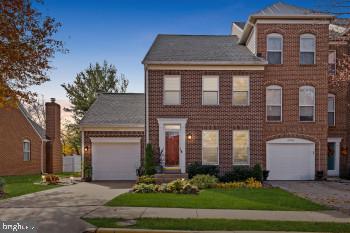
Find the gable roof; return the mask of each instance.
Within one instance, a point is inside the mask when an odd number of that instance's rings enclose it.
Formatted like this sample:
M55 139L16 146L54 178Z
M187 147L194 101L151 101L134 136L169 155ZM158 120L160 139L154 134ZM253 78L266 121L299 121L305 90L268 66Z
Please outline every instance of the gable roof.
M242 21L237 21L233 23L239 27L239 28L243 30L246 23Z
M97 126L106 127L110 126L131 125L145 125L145 97L144 93L104 93L99 95L80 122L80 126Z
M217 64L226 65L262 65L267 64L265 60L256 56L245 46L237 44L238 39L236 36L228 35L158 35L152 45L145 57L142 63L145 64L208 64L219 65Z
M34 121L32 119L30 115L21 103L20 105L19 103L18 107L21 112L31 125L35 131L39 136L42 139L46 139L46 133L44 128L43 128L38 124Z

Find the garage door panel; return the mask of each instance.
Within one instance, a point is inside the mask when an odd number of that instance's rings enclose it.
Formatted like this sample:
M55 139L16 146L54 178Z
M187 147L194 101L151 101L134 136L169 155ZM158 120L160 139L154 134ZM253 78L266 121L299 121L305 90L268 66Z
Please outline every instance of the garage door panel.
M314 179L315 173L315 165L314 144L312 143L296 144L298 143L281 143L275 144L271 143L267 143L267 170L270 170L269 176L269 180L310 180Z
M93 166L93 180L136 180L136 170L139 166L140 162L140 143L94 143L93 146L92 162Z

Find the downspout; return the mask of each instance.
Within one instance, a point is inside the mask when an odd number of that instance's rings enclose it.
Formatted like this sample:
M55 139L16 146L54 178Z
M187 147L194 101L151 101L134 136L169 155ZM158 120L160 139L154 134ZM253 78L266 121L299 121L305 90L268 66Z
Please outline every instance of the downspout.
M84 178L84 170L85 166L84 151L85 150L84 147L84 132L82 129L81 134L82 134L81 137L81 146L82 144L81 149L82 158L81 171L81 178Z
M45 173L44 172L43 165L43 157L44 159L43 152L44 141L42 138L41 143L41 174Z
M145 130L146 144L150 143L149 142L149 130L148 113L149 109L148 108L148 72L147 65L145 65Z

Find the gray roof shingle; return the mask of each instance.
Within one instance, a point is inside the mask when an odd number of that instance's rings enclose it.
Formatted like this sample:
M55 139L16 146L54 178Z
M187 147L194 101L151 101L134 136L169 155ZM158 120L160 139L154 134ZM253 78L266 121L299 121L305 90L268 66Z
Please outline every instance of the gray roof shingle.
M323 15L327 16L327 15L331 17L332 15L324 13L318 12L308 9L291 5L282 2L278 2L274 4L263 9L252 15L250 16L291 16L289 15L298 16L318 16Z
M152 45L145 57L142 63L145 64L202 64L253 65L259 65L266 64L265 60L256 56L246 47L237 43L238 39L236 36L226 35L158 35Z
M89 109L81 121L79 126L110 126L119 125L140 124L144 125L145 121L145 97L143 93L104 93L99 95L95 101Z
M235 24L240 28L243 30L246 23L241 21L237 21L233 23Z
M22 104L20 104L18 105L20 110L23 114L25 117L29 122L40 137L42 139L46 139L46 132L44 128L43 128L38 124L34 121L28 112Z

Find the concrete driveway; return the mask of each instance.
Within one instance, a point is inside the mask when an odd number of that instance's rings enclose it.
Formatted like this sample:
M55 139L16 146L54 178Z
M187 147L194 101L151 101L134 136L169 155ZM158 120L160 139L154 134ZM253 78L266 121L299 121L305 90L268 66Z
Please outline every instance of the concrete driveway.
M345 213L350 214L350 182L346 181L340 182L342 181L269 181L270 184L276 187L279 187L293 193L311 200L317 203L323 204L341 211Z
M0 220L26 220L36 222L39 233L63 233L77 233L82 231L91 226L80 219L80 218L103 205L104 203L121 194L127 192L134 183L128 182L96 182L92 183L79 183L75 185L67 186L35 193L13 198L8 200L0 201Z

